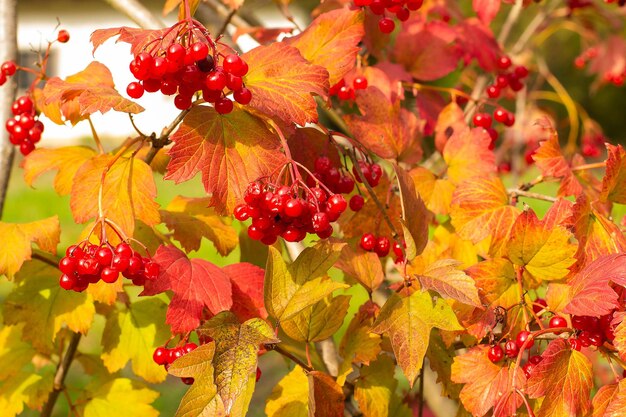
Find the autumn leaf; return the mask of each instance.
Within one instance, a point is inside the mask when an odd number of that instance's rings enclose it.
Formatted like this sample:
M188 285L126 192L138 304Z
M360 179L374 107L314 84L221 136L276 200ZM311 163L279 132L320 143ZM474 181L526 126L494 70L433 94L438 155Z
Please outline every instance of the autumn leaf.
M309 389L307 376L302 369L296 366L284 377L274 387L266 403L265 412L268 417L309 417L308 404L309 406Z
M264 306L263 289L265 271L261 268L246 262L241 262L225 266L222 270L231 279L233 304L231 310L239 319L241 322L255 317L267 319L267 312Z
M477 243L491 236L490 253L495 256L502 251L504 243L508 237L517 217L520 213L519 209L509 204L508 195L501 180L495 176L490 177L475 177L460 184L454 192L450 214L452 223L461 238Z
M441 179L436 177L432 172L425 168L421 167L417 167L408 172L413 180L417 191L419 195L426 205L429 210L436 214L447 215L449 212L455 187L449 179Z
M267 262L264 293L265 305L269 314L281 322L296 316L301 310L323 299L335 290L348 287L347 285L335 282L329 279L326 274L328 269L336 263L342 249L345 244L324 242L312 247L306 248L291 265L287 265L284 261L280 252L273 247L269 247L270 255Z
M134 302L127 309L121 310L117 309L108 315L102 339L103 343L102 359L109 372L113 373L125 367L128 361L132 361L132 368L134 373L149 382L154 383L162 382L166 376L164 369L153 361L152 354L156 348L162 346L168 341L169 335L168 329L164 325L167 306L162 300L154 298Z
M323 372L317 371L312 371L308 373L309 389L309 415L316 417L344 417L344 396L341 388L332 377Z
M220 215L230 214L236 205L243 200L243 194L249 183L272 173L286 161L284 156L280 151L280 141L266 126L260 119L246 112L236 109L228 115L219 115L213 108L202 106L195 106L187 115L172 137L174 145L168 152L171 157L165 177L178 183L192 179L198 172L202 172L202 181L207 192L211 194L211 204Z
M144 50L144 48L158 39L162 39L163 45L168 45L177 37L177 32L173 31L169 28L155 29L144 29L128 27L117 27L95 30L90 37L90 41L94 47L92 53L95 53L98 47L111 38L119 35L117 42L123 42L131 45L131 53L135 56Z
M99 216L98 203L103 173L108 169L102 189L102 209L105 216L119 226L126 235L132 236L135 229L135 220L139 219L149 226L154 226L160 222L158 205L154 200L156 196L156 187L151 168L144 162L134 158L120 157L116 159L114 155L99 155L85 162L78 170L73 181L70 204L74 218L77 223L83 223Z
M472 5L473 9L477 14L479 18L485 25L489 25L493 20L497 14L500 8L501 0L473 0Z
M457 42L464 55L464 62L469 63L472 58L475 58L482 69L489 72L499 70L498 65L499 58L504 54L489 27L479 20L475 18L463 19L455 28L457 33Z
M621 145L616 146L606 143L608 155L606 162L606 169L602 184L601 201L605 202L609 201L621 204L626 204L626 193L624 190L626 187L626 153Z
M376 304L369 300L359 307L359 309L350 323L343 337L339 346L339 351L340 355L343 359L338 371L337 383L343 385L348 374L352 371L352 364L355 363L368 365L371 361L375 360L381 350L381 346L382 336L371 332L370 330L380 309Z
M255 318L240 324L236 317L231 312L222 312L204 324L198 331L199 335L208 336L215 340L216 346L213 361L215 372L215 381L219 395L223 401L226 413L229 414L239 396L248 383L250 377L254 378L257 365L257 354L260 344L278 343L273 330L265 321Z
M54 367L45 367L37 372L27 371L23 371L3 382L0 382L0 405L3 417L12 417L23 414L25 404L28 408L37 409L43 406L48 397L48 393L53 390Z
M315 172L315 160L320 156L324 156L329 158L333 166L341 166L342 160L334 143L327 134L314 127L297 128L294 133L288 138L288 144L293 159L304 166L312 172Z
M512 415L522 403L521 398L515 393L511 392L513 377L513 368L515 364L508 365L503 367L490 361L487 354L489 346L481 345L470 349L465 353L455 357L452 366L452 382L464 384L460 394L460 399L464 407L474 416L484 416L493 408L497 406L501 410L506 410L503 415ZM518 370L516 374L516 386L520 389L524 387L526 380L524 373Z
M115 88L111 73L106 66L94 60L83 71L67 77L65 81L57 77L47 80L42 92L44 105L48 106L57 102L63 116L74 125L94 113L99 112L103 114L111 110L134 114L140 113L144 110L141 106L121 96ZM43 111L49 111L48 107L44 107Z
M592 417L624 417L626 414L626 379L622 379L618 384L613 384L602 386L595 395L592 402L593 408L593 413Z
M36 350L43 353L52 353L56 336L64 326L75 332L86 334L90 328L95 314L95 309L92 298L87 294L63 290L59 285L60 272L56 268L42 262L33 261L24 265L16 276L18 282L14 288L8 295L4 303L4 322L8 325L16 325L22 323L29 330L23 334L23 339L31 343Z
M54 216L49 218L35 222L19 224L0 222L0 234L3 244L0 248L0 274L6 274L9 279L12 279L26 261L31 260L32 250L32 243L36 243L39 248L44 251L55 254L57 246L60 240L60 226L58 216Z
M304 309L295 316L288 320L282 321L280 325L287 335L296 341L305 342L317 342L327 339L333 335L342 325L350 304L350 296L344 295L333 297L329 296Z
M423 288L437 291L442 297L454 299L466 304L476 306L481 306L477 288L474 280L459 268L461 263L454 259L441 259L426 267L422 274L415 276Z
M22 163L24 171L24 179L27 184L32 186L35 180L43 173L54 170L58 171L53 184L56 192L60 195L66 195L70 193L73 185L74 178L79 168L86 162L96 155L96 152L91 148L80 146L66 147L52 149L44 148L40 148L36 149L27 156Z
M431 216L421 198L417 193L414 181L406 171L396 165L394 166L400 191L400 195L403 215L403 226L408 233L403 234L407 248L407 256L409 260L422 253L428 242L428 228ZM411 256L408 256L410 251Z
M370 293L381 285L384 279L384 275L382 265L377 255L373 252L358 251L353 249L350 245L346 245L343 249L340 257L335 266L343 271L347 276L356 280L367 289Z
M422 155L420 140L420 122L415 114L403 108L399 99L392 101L385 96L383 92L375 87L370 87L366 90L358 91L356 103L362 115L351 114L344 118L353 135L359 142L376 155L384 159L394 159L409 163L420 162Z
M441 395L451 398L458 398L462 387L461 385L453 382L451 377L452 373L452 366L453 360L457 355L453 346L447 347L439 331L432 331L430 337L428 348L426 354L430 368L437 373L437 378L436 382L442 386L442 390Z
M577 246L570 242L572 234L562 226L547 227L545 222L539 220L532 209L526 209L517 219L511 231L511 237L506 246L507 257L516 265L523 267L525 272L529 273L536 282L556 280L563 278L568 275L570 266L576 262L573 256L577 250Z
M442 153L449 138L453 135L462 135L470 129L465 121L465 118L463 110L454 100L443 108L439 114L437 120L435 127L435 145L438 151Z
M328 79L328 71L323 67L312 64L302 57L299 50L284 43L277 42L267 46L260 46L246 53L242 57L249 65L249 70L245 78L246 87L252 92L252 101L248 105L272 117L279 117L284 123L303 125L307 123L314 123L318 121L317 106L313 94L325 97L329 88Z
M178 241L186 252L196 251L200 248L202 237L212 241L219 253L224 256L230 253L238 244L238 236L229 219L217 215L214 208L209 208L210 198L188 198L177 195L165 210L160 211L162 220L173 233L173 238Z
M200 259L190 259L180 250L173 246L160 246L152 259L160 266L160 274L156 281L147 282L144 290L140 295L154 295L171 289L174 295L170 302L165 320L171 327L173 333L184 333L195 329L199 324L205 307L213 314L230 309L233 303L232 294L232 287L229 277L222 269L207 261Z
M626 287L626 254L620 253L621 254L606 255L598 258L576 274L569 282L570 288L570 303L565 307L564 312L577 315L587 315L598 317L608 314L614 309L619 308L620 304L618 295L609 284L612 282Z
M488 149L492 139L484 128L475 128L473 129L456 132L448 139L443 150L443 157L447 165L447 175L451 182L456 185L474 176L485 177L489 177L497 172L495 161L495 154Z
M83 394L85 403L82 409L81 415L85 417L99 417L113 415L129 417L159 417L159 411L151 405L158 398L159 393L146 387L138 382L125 378L117 378L108 381L92 390L88 391Z
M568 416L585 415L590 409L590 393L593 383L592 364L583 353L570 348L568 341L564 339L556 339L550 343L542 354L542 361L534 367L528 382L526 391L531 398L539 398L544 397L537 415L546 416Z
M363 14L360 10L352 10L343 8L327 12L320 15L298 36L288 38L285 42L299 50L304 58L313 64L320 65L328 70L330 85L334 85L342 79L347 73L353 69L356 61L356 56L360 50L358 45L364 35Z
M36 353L32 346L22 340L24 327L24 323L13 326L4 326L0 328L0 360L3 364L3 371L0 377L0 381L4 381L16 375L21 371L23 367L31 362Z
M493 258L478 263L469 267L466 271L468 275L472 277L479 292L481 300L486 304L491 304L508 308L519 301L519 294L516 287L516 273L513 265L508 259L500 258Z
M354 397L365 417L385 417L390 415L390 405L395 393L398 381L394 378L395 368L395 364L392 358L388 356L382 355L368 366L361 367L359 376L355 384L354 393Z
M423 364L423 359L427 349L430 332L433 327L446 330L462 330L453 311L443 299L439 298L434 302L428 292L415 291L412 295L403 297L394 292L384 305L371 331L380 334L387 334L390 338L394 353L400 366L412 385Z

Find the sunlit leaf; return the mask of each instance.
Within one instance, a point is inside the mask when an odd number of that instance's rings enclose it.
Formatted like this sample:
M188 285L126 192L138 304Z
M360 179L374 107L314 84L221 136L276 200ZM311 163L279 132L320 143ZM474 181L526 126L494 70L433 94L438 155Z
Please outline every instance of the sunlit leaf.
M280 323L281 327L289 337L295 340L303 342L317 342L331 337L341 326L347 313L350 302L350 296L342 295L334 297L327 297L304 309L295 316Z
M159 417L159 411L151 405L160 396L157 392L152 390L137 382L126 378L117 378L109 381L99 386L92 391L85 393L86 399L82 414L85 417L122 416L129 417Z

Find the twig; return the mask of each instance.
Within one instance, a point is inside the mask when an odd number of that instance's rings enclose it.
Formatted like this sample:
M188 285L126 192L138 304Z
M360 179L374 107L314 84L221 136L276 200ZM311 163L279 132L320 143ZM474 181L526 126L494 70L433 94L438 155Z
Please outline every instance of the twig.
M4 62L10 60L15 61L17 56L16 29L17 21L17 0L0 0L0 44L2 47L0 50L0 62ZM0 140L0 217L1 219L3 210L14 158L15 148L7 139ZM11 115L11 105L15 98L16 90L17 86L16 81L16 77L11 77L7 82L0 90L0 120L7 120Z
M31 257L32 259L36 259L49 265L55 268L58 268L58 262L51 259L41 253L37 250L33 250Z
M424 405L424 387L425 377L424 379L425 367L426 365L423 361L419 377L420 384L418 393L419 397L419 402L418 417L423 417Z
M89 123L93 138L96 144L100 154L104 154L105 152L94 125L92 120L90 116L87 117L88 123ZM131 116L131 120L132 122L132 118ZM133 125L134 127L134 122Z
M519 189L510 189L506 191L512 199L518 196L526 197L550 202L554 203L558 200L556 198L537 193L530 192Z
M337 129L342 133L346 135L350 135L350 131L347 125L343 120L339 114L333 109L328 107L320 97L316 97L316 101L320 110L336 125Z
M296 357L296 356L285 350L277 344L269 344L265 346L267 350L273 350L282 355L286 357L294 362L306 371L309 372L313 371L315 369L313 367L308 365L303 361Z
M502 27L497 40L500 45L504 45L514 25L518 19L522 10L524 1L522 0L516 0L514 5L509 13L505 22Z
M203 2L216 13L222 17L227 18L231 11L218 0L204 0ZM229 23L231 23L235 26L239 28L250 28L252 25L238 15L234 14L231 18Z
M156 29L165 27L165 24L155 16L140 2L136 0L104 0L114 8L124 14L141 27L148 29Z
M51 417L54 406L60 393L62 392L64 381L74 357L81 338L81 333L73 333L69 344L65 354L60 363L57 369L54 380L54 390L49 394L48 399L42 410L41 417Z
M232 9L228 15L226 16L224 21L221 27L218 31L216 37L217 38L218 38L225 33L227 28L231 21L237 13L237 9Z

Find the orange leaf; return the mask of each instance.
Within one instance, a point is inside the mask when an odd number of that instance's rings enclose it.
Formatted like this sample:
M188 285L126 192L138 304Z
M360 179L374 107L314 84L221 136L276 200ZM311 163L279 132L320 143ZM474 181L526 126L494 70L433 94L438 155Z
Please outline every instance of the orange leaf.
M96 112L106 113L111 110L135 114L144 111L142 107L120 95L115 89L111 74L107 67L95 60L88 65L86 69L69 77L64 81L57 77L53 77L47 81L43 91L43 104L48 105L58 103L63 116L73 124L85 119L90 115ZM78 109L74 108L77 103Z
M102 204L103 214L118 225L126 235L132 236L135 229L135 219L139 219L151 227L160 222L158 205L154 200L156 196L156 187L151 169L145 162L132 158L121 157L114 162L114 156L106 154L97 156L86 162L79 168L74 178L71 194L70 204L74 218L77 223L84 223L90 219L98 217L98 200L103 172L109 167L104 183L102 193Z
M412 179L405 170L396 165L394 166L400 190L400 194L403 216L403 224L406 230L404 236L407 246L410 250L412 258L422 253L428 241L428 228L431 215L426 208L423 201L416 192L416 188Z
M316 417L344 417L344 396L341 388L331 376L319 371L313 371L308 373L309 385L309 415Z
M508 366L502 367L490 361L487 354L490 346L482 345L470 349L468 352L454 358L452 366L452 382L465 384L460 393L460 398L463 405L473 416L484 416L493 408L497 407L505 415L512 415L523 402L517 394L511 392L512 384L512 368ZM516 374L516 387L523 388L526 381L523 373L520 368Z
M601 201L605 202L609 201L622 204L626 204L626 153L621 145L615 146L607 144L608 157L606 163L606 170L602 184Z
M461 134L470 129L465 121L464 112L456 102L453 101L443 108L439 114L435 127L435 146L439 152L443 152L446 144L450 137L455 134Z
M24 262L31 259L32 250L31 243L36 243L41 250L54 254L56 253L56 248L60 240L60 226L58 216L54 216L49 218L31 223L17 224L0 222L0 234L2 241L2 245L0 245L0 275L6 274L8 278L13 278L14 274L18 272L22 266Z
M68 195L71 191L74 178L79 168L96 154L92 148L78 146L76 147L66 147L51 149L43 148L39 148L29 154L22 163L24 170L24 179L27 184L32 186L34 181L43 173L53 170L57 170L58 172L54 180L54 187L56 192L60 195Z
M622 379L618 384L613 384L602 386L595 395L592 402L593 408L593 412L592 417L622 417L626 416L626 379Z
M346 245L342 250L342 254L339 260L334 266L342 270L345 274L361 283L370 293L381 285L384 279L384 275L381 263L377 255L372 252L356 251L350 245Z
M450 137L446 143L443 153L443 157L448 167L447 172L448 177L452 183L456 185L463 181L475 176L487 177L497 172L494 153L488 149L492 139L484 128L474 128L474 129L457 132Z
M315 19L302 34L286 40L286 43L299 49L303 57L312 63L328 69L330 85L336 84L350 71L354 68L357 53L360 51L359 44L364 34L363 13L359 10L352 10L345 8L341 8L322 14Z
M378 156L385 159L395 159L409 163L420 162L422 155L422 151L420 143L420 122L415 114L401 107L401 102L398 98L393 102L385 96L383 92L375 87L369 87L368 89L359 91L355 100L362 115L349 115L344 118L355 138L367 148Z
M333 142L329 139L328 135L315 128L309 127L296 129L294 134L289 137L288 143L293 159L299 162L312 172L315 172L314 163L318 156L327 156L331 161L332 165L337 167L343 164L338 151Z
M176 31L170 31L170 28L164 28L155 30L149 29L143 29L128 27L117 27L115 28L99 29L92 33L90 40L94 47L93 53L105 42L109 39L115 36L119 36L118 42L123 42L131 45L131 53L135 56L144 50L147 45L158 39L162 39L163 44L167 45L174 40L177 33Z
M462 303L475 306L481 306L477 289L474 280L462 271L458 269L461 263L453 259L441 259L426 267L422 274L417 275L417 279L423 288L436 291L442 296L446 298L458 300Z
M318 120L317 107L313 94L324 97L327 93L329 87L328 80L328 72L321 66L312 64L305 60L297 49L282 43L274 43L268 46L260 46L246 53L242 57L249 65L249 70L245 78L246 87L252 92L252 100L250 106L270 116L279 118L287 123L295 123L301 125Z
M586 415L590 408L590 393L593 383L592 364L583 353L571 349L567 340L563 339L556 339L550 343L542 355L543 360L535 366L527 383L527 393L532 398L539 398L544 397L537 415L542 416L561 416L565 417Z
M450 216L453 225L461 238L477 243L486 238L491 237L490 253L495 256L500 253L514 223L520 213L519 209L508 204L508 195L501 180L495 176L490 177L476 177L460 184L454 192Z
M409 172L410 175L420 196L424 201L428 209L436 214L445 215L449 213L452 197L455 187L448 179L439 179L432 172L425 168L421 167L416 167Z
M610 323L614 326L616 326L614 332L615 338L613 342L614 346L618 349L618 353L622 360L626 360L626 313L622 312L616 312L612 323Z
M211 203L219 214L231 213L234 208L243 198L243 194L248 184L260 177L269 175L286 162L284 155L280 151L280 141L266 126L260 119L237 108L229 115L220 115L211 107L195 106L187 115L172 138L174 145L168 152L171 157L165 177L178 183L192 179L198 172L202 172L202 181L207 192L212 194Z

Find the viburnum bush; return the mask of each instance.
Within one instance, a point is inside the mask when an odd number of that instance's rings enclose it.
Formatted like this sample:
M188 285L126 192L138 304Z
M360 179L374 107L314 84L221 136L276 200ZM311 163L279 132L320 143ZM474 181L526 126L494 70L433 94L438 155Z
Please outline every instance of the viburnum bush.
M23 153L19 172L28 186L52 170L56 193L68 197L73 220L85 230L69 247L58 248L63 225L57 216L22 224L0 222L0 273L6 276L0 328L0 415L14 417L29 407L47 417L60 414L62 402L70 416L157 417L155 385L167 380L188 388L179 404L176 417L301 416L486 416L617 417L626 415L626 217L626 150L606 137L601 126L576 99L564 74L585 70L592 90L621 88L626 74L626 10L622 1L378 0L325 1L312 11L310 24L289 29L256 26L236 13L242 2L227 2L221 27L236 30L235 39L208 28L194 17L199 1L167 0L163 14L179 9L178 22L166 28L116 27L95 30L90 38L95 50L111 39L130 45L130 58L118 47L134 82L116 87L106 63L94 61L83 70L64 79L49 76L47 63L54 48L71 48L71 33L60 29L30 68L8 60L0 66L0 85L24 71L34 76L32 84L15 99L4 137ZM39 142L52 124L90 124L93 142L87 146L41 147ZM125 112L137 134L118 146L99 139L93 113ZM174 192L200 172L206 198L175 197L161 207L157 202L157 182ZM136 126L133 115L149 110L149 93L172 97L170 121L152 117L150 126ZM571 71L551 72L552 55L572 50ZM236 38L245 34L259 44L245 52L239 49ZM293 22L285 1L276 9ZM209 261L198 254L201 246L213 253ZM240 262L214 262L227 256Z

